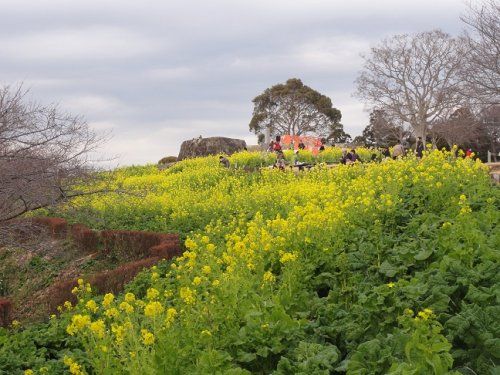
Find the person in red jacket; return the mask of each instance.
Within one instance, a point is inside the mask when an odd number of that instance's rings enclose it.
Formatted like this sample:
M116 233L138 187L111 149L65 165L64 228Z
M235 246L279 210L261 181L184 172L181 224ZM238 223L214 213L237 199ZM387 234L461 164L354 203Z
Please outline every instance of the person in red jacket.
M282 151L281 143L281 137L278 135L277 134L275 142L273 144L273 151L278 152Z

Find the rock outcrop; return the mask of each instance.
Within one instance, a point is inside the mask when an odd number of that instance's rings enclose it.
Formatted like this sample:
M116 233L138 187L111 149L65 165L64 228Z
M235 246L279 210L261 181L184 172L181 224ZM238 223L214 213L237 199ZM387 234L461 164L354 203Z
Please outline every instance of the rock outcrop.
M182 143L179 155L177 160L202 156L214 155L222 153L229 155L242 150L246 147L246 143L242 140L223 137L216 137L204 138L200 137L191 140L187 140Z

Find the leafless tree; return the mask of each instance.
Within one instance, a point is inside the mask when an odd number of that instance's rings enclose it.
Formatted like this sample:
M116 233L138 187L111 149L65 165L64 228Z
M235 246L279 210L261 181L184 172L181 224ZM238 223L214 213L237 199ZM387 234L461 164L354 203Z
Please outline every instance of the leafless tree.
M0 87L0 225L6 225L27 212L52 205L78 195L93 193L80 187L84 181L92 176L91 155L104 141L106 137L91 130L83 118L61 112L55 105L47 106L28 101L27 92L22 86L14 87Z
M439 120L432 125L431 131L433 138L437 138L445 141L450 149L455 145L463 146L472 142L478 137L480 132L478 120L470 110L466 108L460 108L453 113L449 118Z
M372 48L369 56L363 56L365 61L363 69L356 81L357 87L356 96L364 100L376 108L385 110L391 117L399 119L401 122L410 124L415 135L425 139L428 130L429 124L440 118L446 117L462 104L462 82L459 73L466 52L464 43L439 30L435 30L411 35L397 35L383 41L377 46Z
M467 14L460 18L468 27L465 38L464 39L469 48L469 53L462 66L462 77L467 84L465 94L470 97L477 100L482 104L496 104L500 103L500 5L494 0L486 0L479 4L477 2L469 4Z

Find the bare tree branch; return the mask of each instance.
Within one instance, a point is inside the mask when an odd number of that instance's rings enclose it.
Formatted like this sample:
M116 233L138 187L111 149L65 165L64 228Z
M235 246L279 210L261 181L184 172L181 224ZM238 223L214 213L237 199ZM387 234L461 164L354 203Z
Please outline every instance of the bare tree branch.
M372 48L369 56L364 56L365 61L364 68L356 80L357 87L356 96L371 104L377 109L384 110L390 118L396 119L400 122L410 124L415 134L425 139L429 125L440 118L445 118L456 109L461 106L463 101L462 90L462 81L459 75L459 70L467 51L462 42L439 30L411 35L397 35L383 41L377 46Z
M21 87L0 87L0 223L13 219L33 210L55 204L75 196L90 193L82 187L87 180L95 178L94 169L90 162L89 155L106 140L106 136L93 132L82 118L61 112L56 106L44 106L27 101L27 91Z

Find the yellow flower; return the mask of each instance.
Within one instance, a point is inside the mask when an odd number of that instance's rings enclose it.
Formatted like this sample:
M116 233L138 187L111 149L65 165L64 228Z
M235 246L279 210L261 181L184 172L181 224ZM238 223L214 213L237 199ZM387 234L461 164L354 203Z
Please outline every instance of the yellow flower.
M136 352L134 351L130 351L129 354L132 359L136 357Z
M108 351L108 350L107 346L103 345L101 346L101 350L103 353L107 353Z
M266 271L263 276L263 280L264 282L268 282L270 283L275 281L276 279L275 275L270 271Z
M211 272L211 267L207 265L206 265L202 267L202 272L205 274L210 274Z
M132 293L129 292L125 294L125 298L124 298L126 302L131 303L133 303L135 300L135 295Z
M84 328L90 325L91 321L90 317L87 315L75 314L71 319L71 323L67 326L66 330L68 334L73 335Z
M193 250L197 248L197 244L192 240L188 238L187 240L186 238L185 244L186 248L192 250Z
M159 274L157 272L153 272L151 275L151 280L154 281L158 280L159 278Z
M155 341L155 337L153 333L150 332L146 329L142 329L141 332L142 338L142 342L146 345L153 345Z
M80 278L77 280L77 282L79 286L83 286L84 282L84 280Z
M64 364L69 367L69 370L70 374L75 375L84 375L84 372L82 371L81 366L76 363L72 358L65 356L63 360Z
M21 326L21 323L17 320L13 320L11 324L11 325L13 328L17 328Z
M392 282L390 282L386 285L390 288L392 288L396 285Z
M63 305L66 310L70 310L72 309L72 305L71 302L67 301L65 301Z
M167 290L164 292L164 296L168 298L172 297L173 295L173 291L171 290Z
M197 278L196 276L193 280L193 285L197 286L201 284L202 280L202 278L197 276Z
M280 261L283 265L284 264L288 262L291 262L296 260L297 258L297 254L295 253L286 252L281 256Z
M145 315L149 317L153 317L161 314L164 310L164 309L160 302L155 301L151 302L150 302L145 306L144 311Z
M109 307L114 300L114 295L111 293L106 293L103 299L102 305L105 307Z
M105 314L106 317L110 318L114 318L118 316L119 316L119 312L116 308L112 307L114 308L107 309L104 314Z
M71 291L72 294L77 294L79 292L79 288L78 287L74 287Z
M148 300L155 300L159 295L160 294L158 290L154 288L149 288L146 295Z
M24 375L34 375L34 374L33 370L29 369L28 369L24 371Z
M195 293L188 287L181 287L180 290L180 296L186 304L191 305L189 304L194 304L195 300Z
M212 286L216 287L220 285L220 281L216 279L216 281L215 279L212 283Z
M90 326L90 330L99 338L103 338L105 334L105 330L106 330L105 324L103 320L100 319L96 321L91 323Z
M433 311L430 309L426 308L418 313L416 318L414 319L418 320L420 318L423 320L427 320L431 317L433 316Z
M207 244L206 249L208 250L206 251L213 252L215 249L215 245L213 244Z
M460 209L460 214L467 214L472 212L471 208L469 206L465 206Z
M175 308L168 308L167 311L165 320L165 324L167 328L172 324L177 314L177 312Z
M89 300L85 305L86 308L90 311L94 313L98 310L98 306L96 302L93 300Z
M115 337L115 340L118 345L121 345L123 341L125 333L125 327L121 325L112 325L111 330Z
M128 302L124 301L125 302L121 302L119 306L120 310L121 310L127 313L128 314L133 313L134 309L134 307L130 304Z

